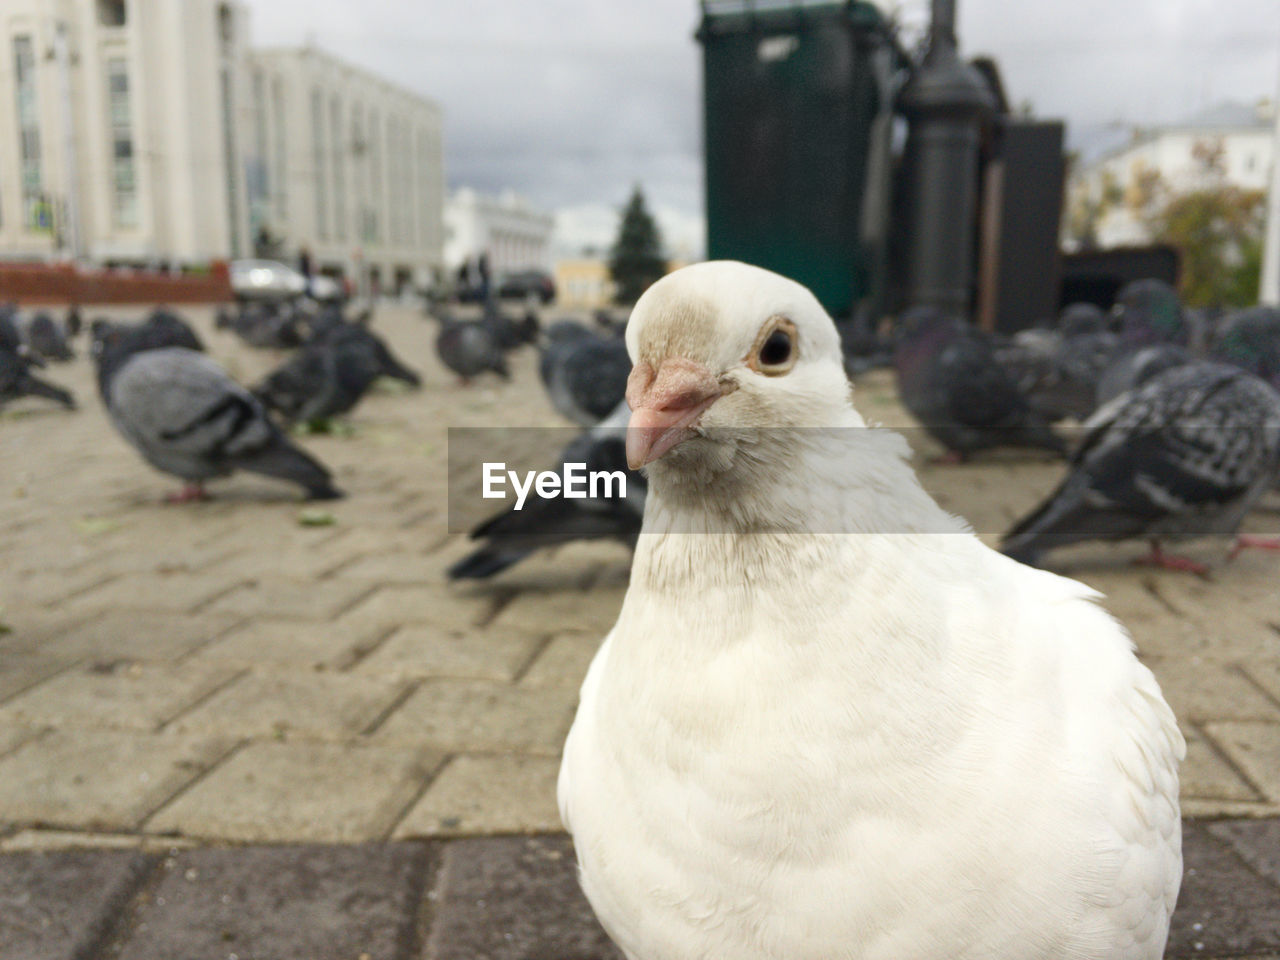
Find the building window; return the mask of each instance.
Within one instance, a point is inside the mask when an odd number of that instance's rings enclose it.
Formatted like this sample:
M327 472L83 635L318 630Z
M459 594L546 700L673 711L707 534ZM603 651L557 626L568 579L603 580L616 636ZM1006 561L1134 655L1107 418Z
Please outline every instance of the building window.
M368 220L366 226L366 236L369 242L378 243L380 239L380 217L383 207L382 176L380 139L381 131L378 112L371 110L369 120L369 148L370 196Z
M97 14L99 25L106 27L123 27L126 23L126 7L125 0L97 0Z
M340 131L344 128L341 121L341 107L339 99L335 96L330 102L330 139L333 149L333 171L335 240L345 241L347 237L346 223L344 145Z
M430 243L431 203L429 144L429 137L426 129L420 129L417 138L417 153L416 176L418 184L418 242L421 247L425 247Z
M20 178L23 216L27 229L49 229L52 225L45 222L48 212L42 189L41 146L38 111L34 52L31 36L15 36L13 41L19 141Z
M282 79L277 76L272 79L272 91L273 127L275 140L274 151L274 174L271 178L274 190L276 216L283 225L287 215L287 172L285 99Z
M363 137L361 104L355 102L351 109L351 126L352 182L354 189L354 221L355 239L359 242L364 242L368 239L365 235L365 222L364 155L367 145Z
M323 102L321 91L317 88L312 90L311 102L312 146L314 172L316 229L317 237L322 240L328 240L328 222L326 180L324 159Z
M111 58L107 62L108 117L111 144L112 208L113 221L116 227L126 229L138 226L138 195L131 120L129 80L126 61L122 58Z

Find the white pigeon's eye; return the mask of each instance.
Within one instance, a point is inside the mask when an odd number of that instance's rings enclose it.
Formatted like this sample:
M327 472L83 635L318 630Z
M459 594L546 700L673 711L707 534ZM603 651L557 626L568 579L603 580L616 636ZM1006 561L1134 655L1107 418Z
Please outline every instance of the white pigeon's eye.
M754 371L769 376L778 376L786 374L794 367L797 357L797 340L795 324L783 317L773 317L763 326L747 359L748 366Z

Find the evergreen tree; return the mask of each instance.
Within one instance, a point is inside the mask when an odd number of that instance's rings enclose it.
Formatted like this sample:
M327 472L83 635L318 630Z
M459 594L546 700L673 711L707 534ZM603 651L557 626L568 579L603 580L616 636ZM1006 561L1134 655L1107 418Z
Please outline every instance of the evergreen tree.
M666 262L661 253L662 242L656 222L647 210L641 188L637 185L622 215L618 235L611 252L609 266L616 290L615 299L617 303L633 303L647 287L666 273Z

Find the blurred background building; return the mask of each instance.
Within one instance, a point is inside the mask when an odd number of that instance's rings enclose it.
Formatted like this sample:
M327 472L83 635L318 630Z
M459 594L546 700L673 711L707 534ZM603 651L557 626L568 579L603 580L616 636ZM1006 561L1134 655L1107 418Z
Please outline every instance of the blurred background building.
M551 241L555 218L551 213L536 209L514 192L506 191L496 196L483 194L470 188L461 188L450 196L445 209L446 237L444 261L450 270L457 271L469 259L487 253L490 271L495 276L526 270L548 270L551 266Z
M1195 114L1177 124L1132 128L1128 141L1079 166L1071 178L1068 203L1073 226L1079 237L1101 248L1146 243L1154 240L1150 216L1164 194L1179 195L1228 185L1245 191L1265 191L1268 187L1275 141L1275 102L1263 99L1254 104L1224 103Z
M264 255L294 261L307 250L316 270L347 276L366 289L390 290L428 281L444 263L442 114L437 104L315 49L251 51L247 9L236 0L5 0L0 7L0 127L15 134L0 137L0 258L15 260L85 260L103 264L204 268L210 261Z
M0 12L0 126L18 135L0 137L0 256L51 259L87 258L108 263L196 262L246 254L250 241L235 107L247 57L247 15L241 3L208 0L5 0Z
M319 50L307 47L253 51L248 69L250 134L246 152L249 189L249 214L259 255L289 257L307 248L317 271L354 278L365 289L388 292L424 284L442 267L444 186L441 116L439 105Z

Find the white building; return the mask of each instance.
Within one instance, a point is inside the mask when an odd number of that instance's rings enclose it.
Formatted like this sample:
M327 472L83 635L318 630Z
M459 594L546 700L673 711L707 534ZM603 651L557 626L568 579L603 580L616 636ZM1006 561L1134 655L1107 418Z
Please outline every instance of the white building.
M306 248L315 268L392 290L439 272L443 263L443 153L440 109L435 103L314 49L250 51L247 10L239 0L0 0L0 258L136 264L199 264L254 255L261 239L274 240L271 253L290 261Z
M313 48L257 50L250 57L247 166L250 186L250 216L256 237L264 232L293 259L306 248L317 271L346 275L366 286L388 291L427 281L442 269L444 187L441 109L435 103Z
M246 254L249 237L235 108L247 50L247 18L242 4L223 0L3 0L0 13L0 257L48 259L88 258L105 262L199 261Z
M534 209L524 199L509 191L495 197L481 194L469 188L463 188L454 192L445 206L446 239L444 260L447 268L455 272L467 261L486 253L493 277L520 270L549 270L551 265L551 241L555 217L550 213Z
M1097 246L1106 247L1148 243L1151 239L1143 223L1143 212L1152 198L1152 187L1158 183L1172 195L1227 183L1243 189L1266 191L1270 182L1275 136L1273 103L1266 99L1255 106L1223 104L1176 125L1135 129L1129 143L1106 153L1074 172L1069 187L1070 218L1077 223L1087 210Z

